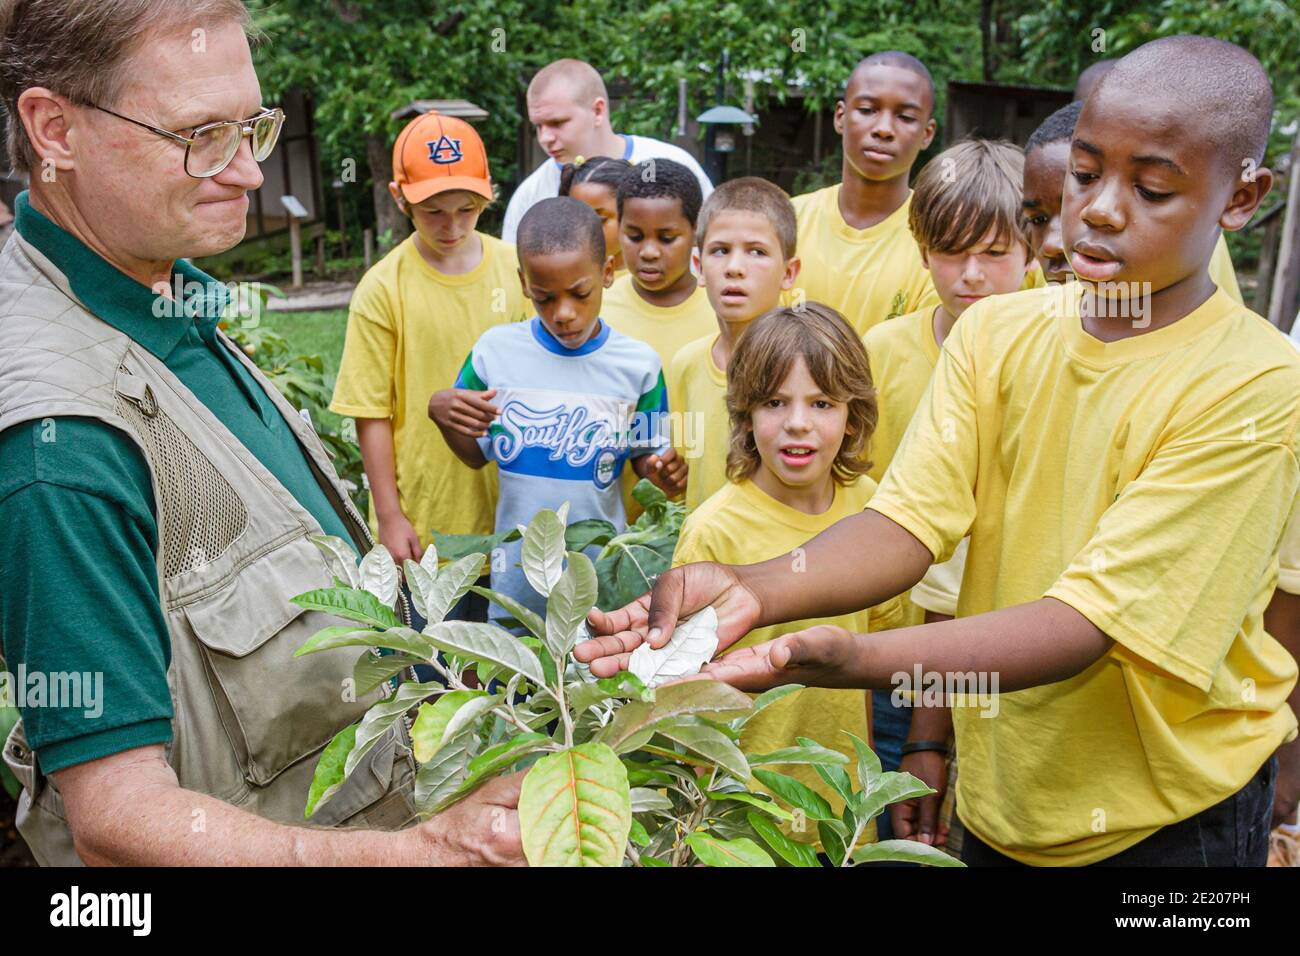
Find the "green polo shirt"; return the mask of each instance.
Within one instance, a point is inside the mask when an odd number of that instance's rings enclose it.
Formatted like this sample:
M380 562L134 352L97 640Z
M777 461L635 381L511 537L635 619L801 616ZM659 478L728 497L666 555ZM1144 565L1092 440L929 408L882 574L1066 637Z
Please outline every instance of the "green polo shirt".
M157 521L148 465L132 438L96 419L61 417L14 426L0 433L0 536L8 555L0 565L0 636L7 670L17 678L22 664L28 689L35 690L31 675L73 672L92 675L81 687L103 686L92 706L21 706L26 735L45 773L143 745L169 742L173 712L166 678L171 645L156 578ZM183 260L173 267L183 283L201 283L205 293L182 300L184 317L155 317L153 290L125 275L31 206L24 192L17 200L15 229L67 276L73 291L91 312L156 355L317 520L326 532L348 538L343 524L323 493L293 432L245 367L217 341L214 330L226 297L221 284Z

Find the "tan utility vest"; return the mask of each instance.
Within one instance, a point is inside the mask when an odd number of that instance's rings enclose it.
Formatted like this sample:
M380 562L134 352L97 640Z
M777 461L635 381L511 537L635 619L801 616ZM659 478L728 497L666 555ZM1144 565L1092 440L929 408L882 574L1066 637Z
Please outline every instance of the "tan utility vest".
M92 417L121 430L137 443L151 471L159 535L157 574L172 648L168 680L174 709L173 740L165 750L183 788L218 798L271 820L300 825L318 753L335 735L387 692L387 688L349 702L352 672L361 650L345 648L294 658L292 652L323 626L346 622L290 604L291 596L333 583L323 556L308 538L322 528L283 486L161 362L136 342L90 313L72 294L66 276L15 231L0 251L0 429L50 418L54 441L59 416ZM336 795L317 810L312 825L397 829L413 821L413 766L407 734L400 721ZM19 722L5 743L4 758L24 786L17 817L19 830L42 865L79 864L58 791L39 769ZM239 349L218 331L219 340L252 374L296 434L320 485L364 553L373 542L314 432ZM195 839L209 838L195 818Z

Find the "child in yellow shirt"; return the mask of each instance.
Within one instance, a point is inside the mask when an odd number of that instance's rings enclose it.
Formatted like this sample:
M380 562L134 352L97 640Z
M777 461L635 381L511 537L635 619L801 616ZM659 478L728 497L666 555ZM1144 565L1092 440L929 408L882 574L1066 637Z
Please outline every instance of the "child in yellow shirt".
M669 403L674 413L674 445L689 464L686 494L687 509L693 509L726 483L726 464L731 432L726 407L727 367L739 337L757 317L778 306L783 292L791 288L800 269L796 252L797 224L788 195L776 185L755 177L744 177L719 185L704 204L700 214L698 237L704 285L717 322L717 332L689 343L676 354L668 373Z
M728 371L727 407L732 429L726 464L729 481L686 519L674 556L674 566L697 561L748 562L781 556L841 518L861 511L877 486L866 474L863 453L876 417L874 390L861 341L840 315L824 305L809 303L802 308L778 308L755 321L736 346ZM741 743L747 754L764 754L795 745L801 735L855 759L849 732L868 741L869 702L864 692L807 688L767 706L745 725ZM902 612L896 599L881 607L835 617L829 621L852 631L876 630L896 623ZM811 767L775 765L822 795L839 814L844 801ZM734 646L742 647L768 640L777 633L773 628L754 629ZM817 842L816 831L795 827L792 836L805 842Z
M526 303L517 278L518 265L513 247L476 230L477 219L493 196L486 152L476 131L465 121L432 112L417 117L398 136L393 153L394 180L388 187L398 207L412 219L415 232L370 269L361 280L351 302L344 350L330 410L354 418L370 494L371 529L397 560L418 559L432 539L432 532L491 534L495 509L496 471L464 469L428 416L429 397L455 377L461 362L481 334L492 326L526 318Z
M929 70L917 58L894 50L871 55L858 63L847 80L844 97L836 105L834 124L842 139L842 179L839 184L793 198L798 220L798 242L805 255L797 289L805 298L835 307L861 335L885 319L905 314L937 301L918 249L907 227L911 197L909 174L919 154L928 147L935 133L934 90Z
M802 547L803 574L784 557L753 565L694 564L665 572L648 599L590 619L597 638L575 650L597 676L608 676L642 640L662 647L678 618L714 606L722 650L757 627L865 608L906 590L971 536L957 619L864 637L821 625L729 654L705 672L752 693L780 684L879 688L937 681L950 698L961 765L956 807L964 829L963 860L974 865L1264 865L1280 745L1296 739L1296 717L1287 702L1297 679L1297 663L1261 621L1278 576L1279 544L1300 490L1300 359L1281 334L1214 284L1207 268L1221 230L1243 228L1273 185L1273 173L1264 166L1274 99L1267 74L1251 53L1209 36L1173 36L1149 42L1121 59L1086 101L1074 132L1062 205L1063 247L1078 281L990 299L969 308L946 341L927 392L878 491L863 513L844 519Z
M604 296L603 317L617 331L651 345L661 357L666 377L676 353L687 344L712 332L717 324L708 296L691 267L696 227L703 199L698 179L687 167L671 160L657 159L639 163L624 174L617 191L618 237L627 274L617 279Z
M871 477L880 482L894 457L903 435L925 393L945 340L962 314L978 300L1019 291L1034 261L1019 224L1024 155L1014 144L968 139L949 148L930 161L916 177L908 223L939 297L939 303L874 326L863 338L878 391L879 417L871 445ZM900 820L900 836L926 835L937 844L947 843L944 825L935 815L944 793L946 771L943 746L951 734L951 720L947 707L894 706L890 690L873 691L873 746L886 770L904 769L924 779L940 793L890 809ZM967 549L964 540L950 560L933 566L910 593L906 608L909 625L954 617ZM935 742L932 749L914 749L904 758L901 751L907 740ZM881 838L892 838L891 821L881 820Z

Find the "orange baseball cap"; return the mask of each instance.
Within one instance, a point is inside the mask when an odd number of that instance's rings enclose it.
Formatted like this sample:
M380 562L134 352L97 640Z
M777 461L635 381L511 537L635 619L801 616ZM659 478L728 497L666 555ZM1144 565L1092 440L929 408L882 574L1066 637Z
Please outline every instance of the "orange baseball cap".
M393 149L393 171L395 183L409 204L417 204L438 193L451 190L467 190L490 200L494 198L489 172L488 158L482 140L470 124L460 119L430 111L415 118L399 134Z

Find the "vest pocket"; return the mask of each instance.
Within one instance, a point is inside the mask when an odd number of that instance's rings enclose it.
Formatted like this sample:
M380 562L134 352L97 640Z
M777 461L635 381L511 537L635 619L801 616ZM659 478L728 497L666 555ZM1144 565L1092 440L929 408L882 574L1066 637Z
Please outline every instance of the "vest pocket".
M248 785L264 788L288 768L323 748L338 730L355 721L383 694L377 691L356 700L349 700L353 667L361 650L342 648L294 658L294 651L322 627L345 622L321 612L306 612L288 600L295 595L331 583L324 563L311 544L300 538L255 560L221 591L183 608L206 672L216 710ZM217 745L217 741L188 741L201 750Z

